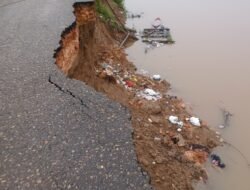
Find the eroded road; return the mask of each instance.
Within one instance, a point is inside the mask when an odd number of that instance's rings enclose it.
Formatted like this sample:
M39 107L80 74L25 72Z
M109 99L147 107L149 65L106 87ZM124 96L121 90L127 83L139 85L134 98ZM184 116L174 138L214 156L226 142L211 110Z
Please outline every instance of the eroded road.
M67 79L54 65L53 50L57 47L61 32L65 27L73 22L72 6L73 0L46 0L42 1L34 0L17 1L3 0L0 4L0 189L33 189L92 189L150 189L147 177L143 175L140 167L138 166L132 140L132 129L129 120L129 113L125 108L109 100L104 96L96 92L79 81Z

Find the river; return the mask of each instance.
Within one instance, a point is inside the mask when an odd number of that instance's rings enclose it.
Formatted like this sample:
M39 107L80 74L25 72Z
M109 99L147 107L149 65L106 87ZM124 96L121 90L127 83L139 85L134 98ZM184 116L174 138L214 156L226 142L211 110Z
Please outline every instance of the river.
M172 84L172 93L173 93L184 99L186 103L192 107L192 112L207 122L213 128L220 132L225 140L233 145L237 150L231 146L226 145L218 148L214 151L219 154L227 166L224 170L217 170L211 167L210 163L206 163L209 176L207 184L201 183L195 186L197 190L250 190L250 167L247 166L247 160L250 160L250 123L250 52L250 1L246 0L208 0L203 1L197 0L190 0L186 1L176 0L172 1L168 0L157 0L144 2L146 0L125 0L126 9L133 13L143 13L141 18L127 20L127 26L133 27L139 31L146 27L150 27L153 20L157 17L161 18L165 26L170 27L173 39L177 42L173 45L170 45L154 49L145 54L145 44L138 40L134 45L127 49L129 59L140 69L144 69L148 71L152 74L159 74ZM222 130L217 127L223 123L223 117L221 109L225 109L231 112L233 115L230 120L230 125Z

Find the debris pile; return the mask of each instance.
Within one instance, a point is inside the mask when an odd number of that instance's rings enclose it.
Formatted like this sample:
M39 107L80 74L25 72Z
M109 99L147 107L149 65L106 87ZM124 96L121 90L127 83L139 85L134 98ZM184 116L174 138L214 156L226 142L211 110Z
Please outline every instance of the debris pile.
M115 31L109 31L109 28L97 18L96 23L93 21L87 24L81 25L77 24L69 33L77 34L62 39L63 42L67 41L70 45L72 41L78 46L70 46L70 51L65 51L65 45L57 51L61 52L60 60L57 56L57 63L64 72L65 68L63 63L67 63L67 68L70 72L70 77L83 81L97 90L104 93L112 99L120 103L131 111L131 120L134 130L133 135L135 147L139 161L145 171L150 175L152 185L157 189L192 189L193 180L199 180L206 175L201 165L205 162L208 157L211 150L219 144L219 137L204 124L199 118L191 116L186 110L182 100L167 94L170 85L158 75L150 75L144 72L140 73L136 73L136 69L134 65L128 61L125 53L123 49L119 47L118 40L113 40ZM167 35L170 31L163 28L159 20L152 27L152 31L158 31L154 34ZM75 51L80 51L73 53L75 57L71 57L66 53ZM86 40L91 48L86 48ZM145 30L145 34L150 35L149 31ZM87 31L92 36L86 36ZM70 58L65 61L65 57ZM78 30L80 26L82 30ZM79 39L81 45L79 46Z

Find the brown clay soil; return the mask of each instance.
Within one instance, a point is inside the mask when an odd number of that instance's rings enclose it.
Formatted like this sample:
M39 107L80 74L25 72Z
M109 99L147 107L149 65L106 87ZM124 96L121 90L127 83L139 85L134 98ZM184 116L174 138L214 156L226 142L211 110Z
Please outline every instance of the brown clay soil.
M145 172L149 174L152 186L156 189L163 190L169 189L189 190L193 189L193 182L200 180L206 181L207 173L203 166L212 148L218 145L218 136L203 122L201 122L201 127L196 127L191 124L186 119L192 116L187 112L185 104L182 100L176 97L167 95L170 85L165 80L155 81L149 77L142 75L136 73L136 68L132 63L128 61L124 49L119 47L121 43L127 34L126 31L113 28L99 17L96 12L94 5L90 3L84 4L78 3L74 5L74 13L76 17L76 22L74 23L62 33L62 39L60 42L60 48L55 52L56 64L67 76L83 81L97 90L104 93L113 100L117 101L129 109L132 115L131 119L134 129L133 138L138 160ZM155 101L147 100L137 95L146 88L150 88L160 93L162 97ZM177 132L177 126L167 121L170 115L178 116L184 123L184 125L181 132ZM119 19L124 21L124 16L112 0L109 1L116 15Z

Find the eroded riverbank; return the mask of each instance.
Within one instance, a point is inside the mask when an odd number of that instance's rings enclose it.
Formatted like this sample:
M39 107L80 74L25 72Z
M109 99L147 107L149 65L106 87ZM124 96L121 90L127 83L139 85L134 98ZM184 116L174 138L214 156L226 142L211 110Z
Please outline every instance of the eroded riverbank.
M95 5L92 3L76 3L74 6L74 13L77 21L63 32L60 46L55 55L57 66L68 76L80 80L99 91L104 93L110 98L120 103L129 109L132 115L131 120L134 130L133 137L138 159L143 168L151 177L151 184L157 189L193 189L192 184L194 180L199 181L201 180L206 181L207 175L203 165L212 149L219 144L218 137L205 123L201 121L201 126L197 127L191 124L188 120L192 115L186 111L186 107L184 102L176 97L168 95L169 85L165 80L155 81L149 77L137 73L134 65L127 60L124 49L119 46L127 33L112 27L103 22L95 10ZM169 122L169 116L178 116L179 120L183 122L181 130L177 132L178 126ZM107 1L112 5L113 9L120 9L111 1Z

